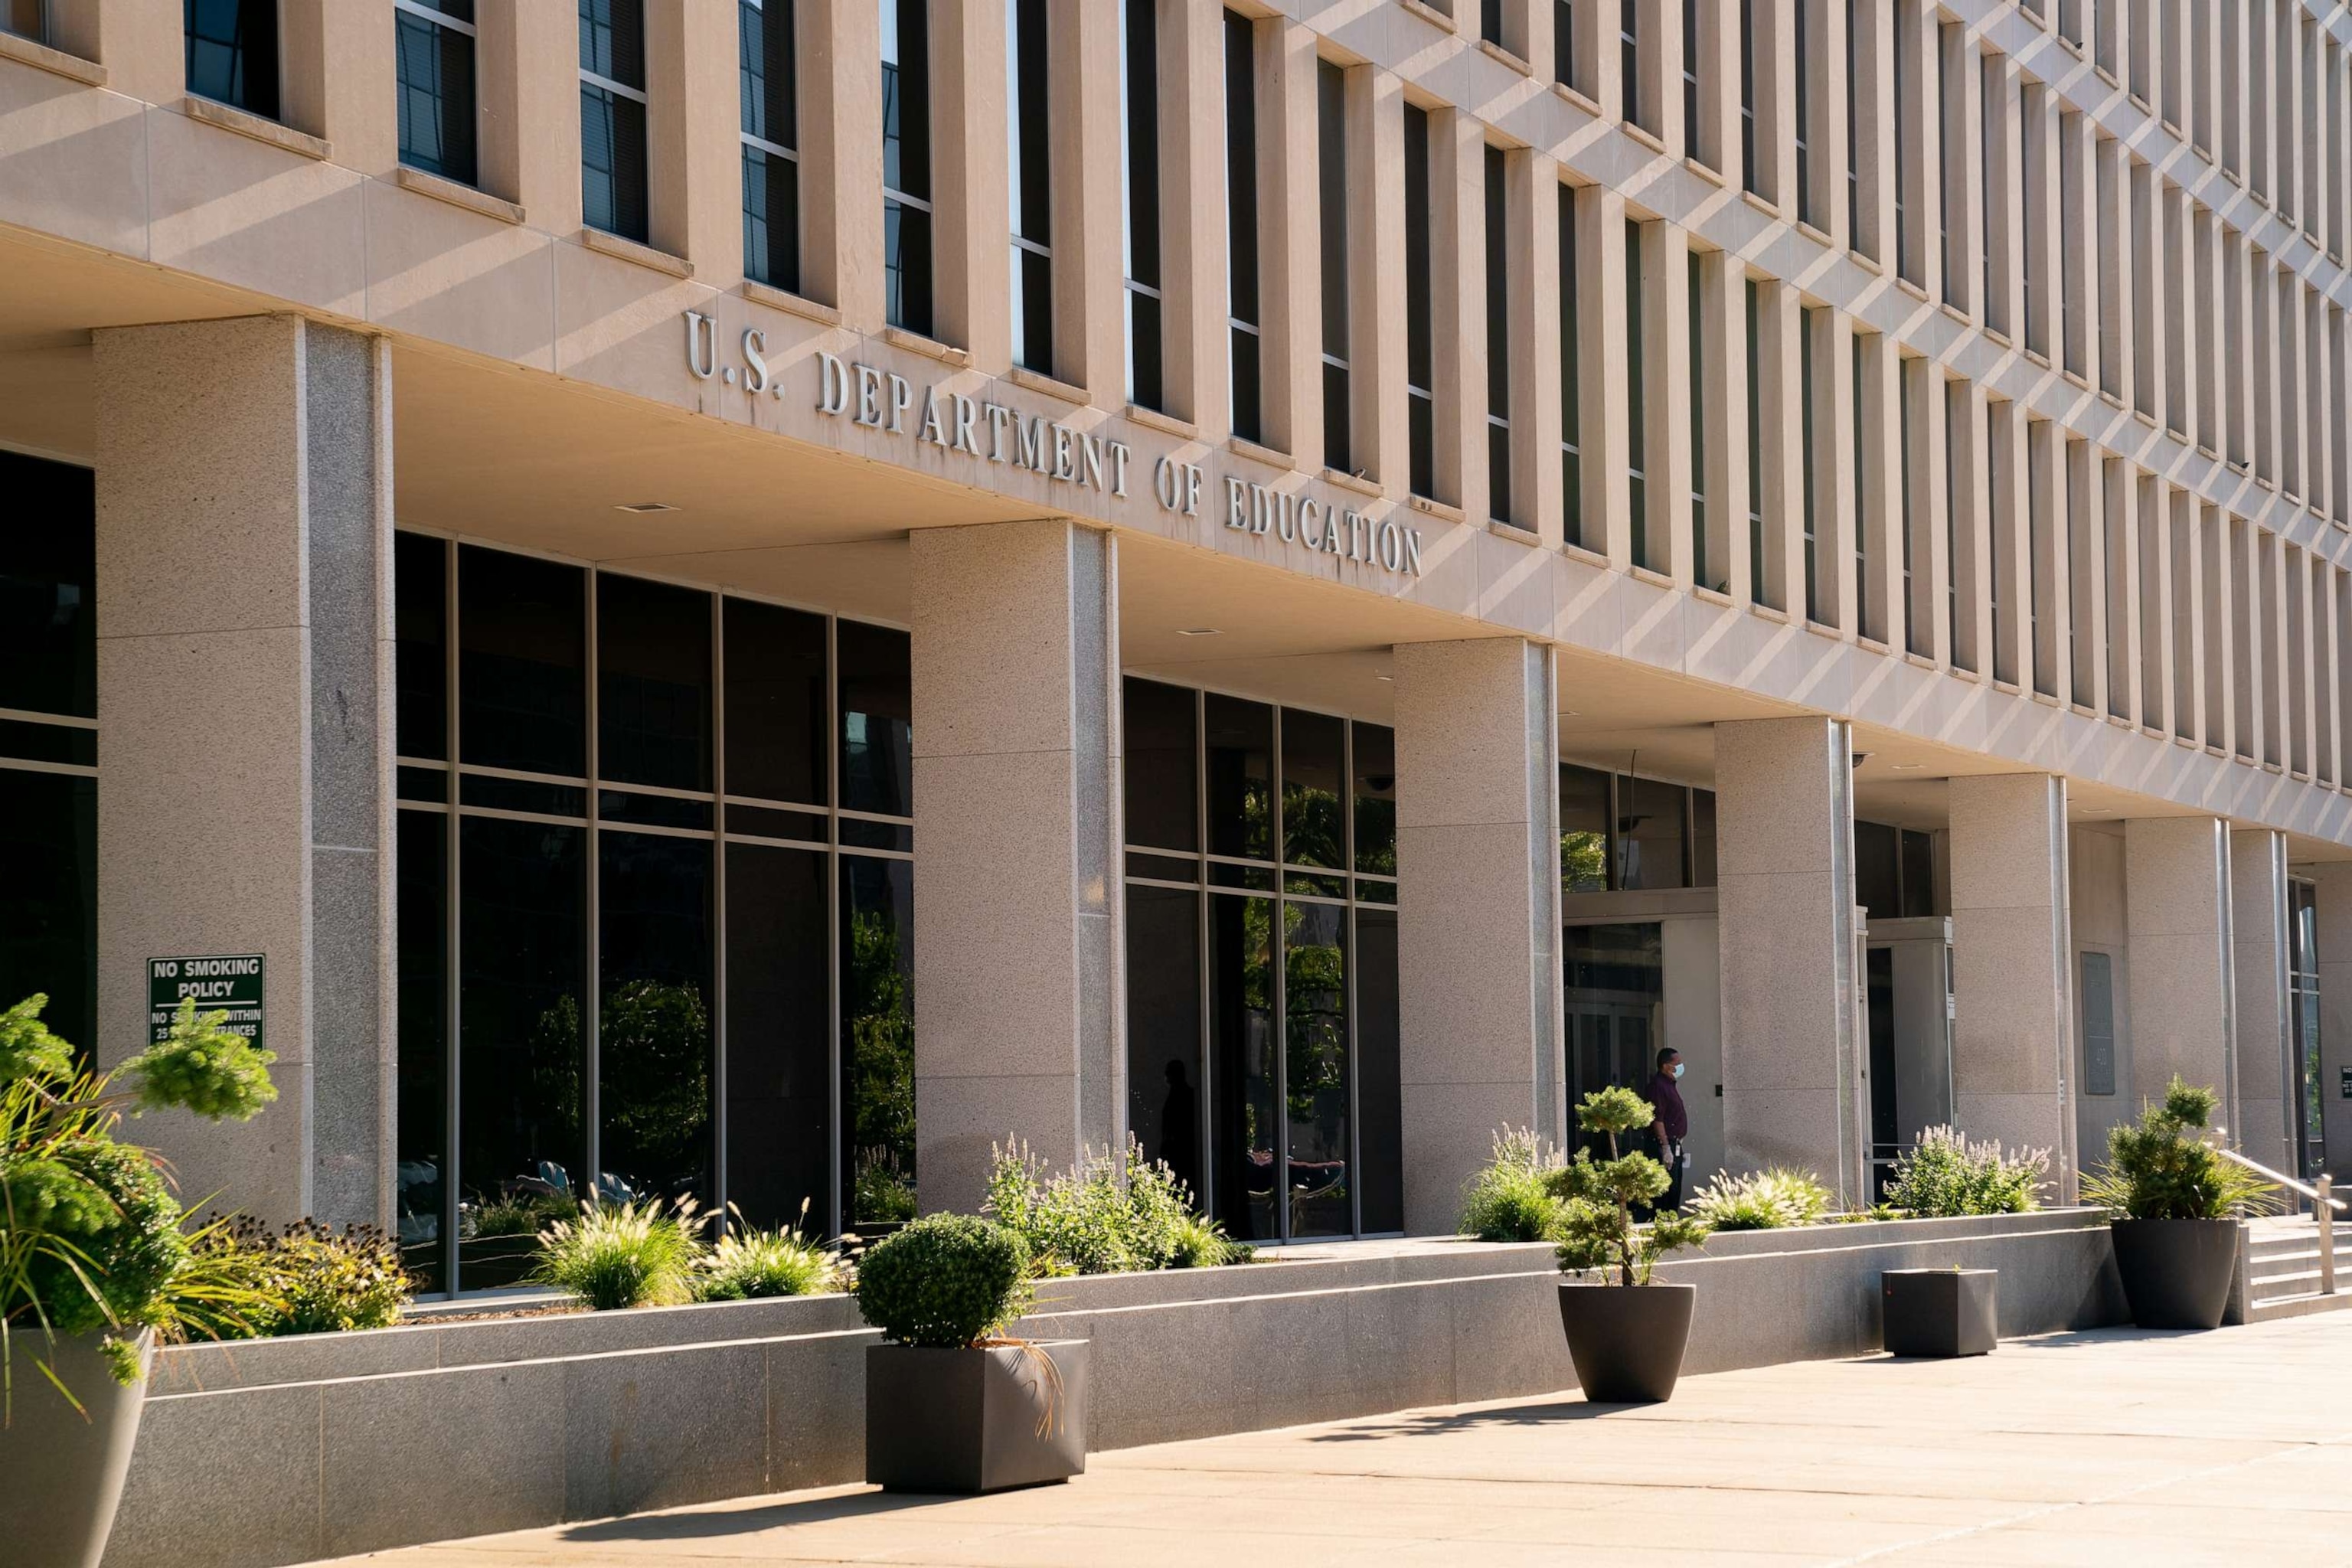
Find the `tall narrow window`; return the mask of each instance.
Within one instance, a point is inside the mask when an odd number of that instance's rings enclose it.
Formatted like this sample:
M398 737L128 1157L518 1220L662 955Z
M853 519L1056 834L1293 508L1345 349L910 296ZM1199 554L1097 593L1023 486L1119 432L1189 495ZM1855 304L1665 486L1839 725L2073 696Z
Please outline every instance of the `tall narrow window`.
M1236 436L1254 442L1263 438L1261 362L1258 183L1254 23L1229 10L1223 13L1229 316L1232 428Z
M1627 384L1626 413L1631 558L1636 565L1650 565L1646 527L1648 513L1645 458L1646 379L1642 225L1630 219L1625 224Z
M1953 204L1958 182L1948 160L1957 153L1955 129L1960 120L1948 65L1955 47L1953 30L1947 25L1937 25L1936 108L1939 125L1938 148L1946 161L1936 175L1937 201L1937 247L1941 260L1942 299L1946 304L1958 304L1959 258L1953 254Z
M927 336L933 331L933 269L930 119L927 0L880 0L883 139L884 252L887 319L890 324Z
M1406 334L1410 488L1413 494L1434 500L1435 439L1430 197L1431 130L1427 111L1408 102L1403 108Z
M1582 513L1583 482L1580 457L1580 319L1577 258L1576 198L1573 189L1562 185L1558 192L1560 339L1559 363L1560 370L1563 535L1568 543L1583 544Z
M1504 152L1490 144L1484 148L1487 384L1489 515L1506 523L1511 520L1510 369L1512 352L1509 303L1507 182Z
M1623 120L1650 130L1645 104L1641 92L1640 60L1640 0L1620 0L1621 85Z
M1342 473L1354 471L1351 455L1350 305L1345 72L1330 61L1318 60L1318 111L1319 231L1325 465Z
M1499 47L1504 46L1504 0L1481 0L1480 12L1480 38Z
M1822 623L1823 598L1821 589L1821 554L1818 548L1818 481L1816 456L1816 408L1815 342L1821 311L1809 308L1800 310L1800 403L1803 568L1805 583L1805 614L1808 620Z
M1913 453L1916 437L1915 384L1922 374L1907 362L1897 360L1895 364L1898 394L1901 552L1903 591L1907 651L1928 658L1933 657L1932 626L1915 593L1915 531L1917 517Z
M1681 45L1683 95L1683 150L1685 156L1706 162L1701 144L1700 91L1698 64L1700 47L1698 0L1683 0Z
M1051 137L1047 0L1007 0L1008 146L1012 284L1012 343L1015 363L1049 376L1054 370Z
M1980 110L1979 184L1979 304L1981 317L1990 328L2006 332L2010 328L1994 287L1995 176L2000 170L1995 156L1995 131L2000 120L2000 94L1998 76L1990 59L1980 58L1979 79Z
M1856 332L1851 338L1852 481L1853 497L1853 556L1854 567L1854 629L1858 635L1871 635L1869 548L1871 530L1866 516L1868 491L1865 482L1865 438L1868 423L1864 395L1864 366L1863 334Z
M1911 58L1916 49L1916 27L1915 14L1906 6L1895 11L1893 66L1893 112L1895 252L1894 262L1897 275L1916 283L1918 279L1909 240L1911 210L1907 121L1910 118Z
M187 91L274 120L280 114L278 15L276 0L184 0L184 63Z
M1964 656L1963 649L1970 646L1973 637L1964 637L1958 613L1959 574L1959 542L1964 525L1961 509L1961 465L1968 449L1960 439L1959 416L1965 403L1965 389L1960 383L1951 382L1945 384L1946 501L1944 538L1947 560L1947 610L1953 667L1973 669L1972 658Z
M1709 585L1711 563L1707 549L1706 420L1703 290L1703 261L1700 253L1691 250L1686 258L1688 363L1687 396L1689 414L1691 493L1691 554L1694 583Z
M1128 397L1135 404L1155 409L1165 407L1160 254L1160 109L1157 39L1157 0L1121 0L1122 28L1121 79L1125 180L1123 222Z
M579 56L583 220L589 226L643 243L648 237L646 79L642 0L579 0Z
M755 281L794 291L800 289L799 193L797 153L796 55L793 0L739 0L739 27L745 271Z
M1576 0L1554 0L1553 58L1553 78L1557 82L1572 87L1576 86L1574 45Z
M1759 195L1756 103L1756 54L1757 43L1753 0L1739 0L1739 103L1743 189Z
M1820 221L1813 188L1811 151L1814 86L1810 50L1809 18L1812 6L1810 0L1797 0L1793 6L1794 119L1798 214L1800 221L1818 226Z
M1859 163L1860 153L1860 127L1858 105L1860 68L1860 45L1856 26L1856 0L1845 0L1845 179L1848 223L1847 244L1859 249L1861 246Z
M404 164L467 184L477 182L474 0L394 0L395 53L400 161Z
M1761 401L1762 381L1759 355L1761 300L1759 284L1752 278L1744 281L1747 379L1747 449L1748 485L1749 594L1753 603L1771 605L1765 555L1763 505L1764 484Z

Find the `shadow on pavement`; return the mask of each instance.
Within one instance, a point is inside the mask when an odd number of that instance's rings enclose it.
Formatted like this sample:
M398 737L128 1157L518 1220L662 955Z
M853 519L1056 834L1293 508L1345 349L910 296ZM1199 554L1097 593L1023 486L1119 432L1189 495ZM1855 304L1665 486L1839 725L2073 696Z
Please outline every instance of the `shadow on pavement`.
M1339 1444L1371 1441L1387 1437L1502 1427L1525 1427L1595 1419L1616 1414L1646 1410L1654 1406L1635 1404L1600 1404L1572 1398L1553 1403L1451 1414L1408 1415L1370 1422L1355 1422L1344 1429L1314 1433L1306 1440L1318 1444Z
M749 1534L772 1529L888 1514L964 1500L942 1494L892 1493L877 1489L769 1504L759 1507L629 1516L566 1527L560 1532L564 1541L581 1542L685 1540Z

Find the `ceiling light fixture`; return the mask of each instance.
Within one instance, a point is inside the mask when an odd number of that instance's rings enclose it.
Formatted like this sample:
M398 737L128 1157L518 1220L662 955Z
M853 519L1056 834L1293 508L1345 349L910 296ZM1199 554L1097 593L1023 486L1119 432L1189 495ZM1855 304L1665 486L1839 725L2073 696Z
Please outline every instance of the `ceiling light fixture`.
M635 514L646 514L674 511L679 509L669 503L656 501L643 501L635 503L625 503L617 506L616 510Z
M1189 637L1208 637L1222 635L1222 629L1214 627L1195 627L1192 628L1179 628L1177 635Z
M1893 771L1915 771L1924 768L1925 764L1918 763L1904 763L1889 764Z

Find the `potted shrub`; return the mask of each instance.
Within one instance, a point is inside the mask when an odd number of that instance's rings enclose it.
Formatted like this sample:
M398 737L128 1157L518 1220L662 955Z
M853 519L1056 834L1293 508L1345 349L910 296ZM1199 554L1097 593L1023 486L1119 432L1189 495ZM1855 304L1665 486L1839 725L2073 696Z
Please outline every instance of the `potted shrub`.
M1614 1086L1588 1095L1576 1111L1580 1129L1605 1139L1610 1158L1596 1162L1586 1148L1551 1178L1563 1205L1557 1221L1558 1258L1564 1272L1599 1274L1599 1283L1563 1281L1558 1289L1561 1317L1579 1382L1589 1402L1635 1403L1665 1401L1675 1387L1688 1338L1696 1287L1652 1282L1653 1270L1659 1257L1701 1241L1706 1226L1673 1210L1658 1212L1646 1227L1636 1227L1632 1210L1663 1196L1672 1181L1664 1167L1643 1152L1618 1154L1618 1136L1652 1124L1653 1108L1630 1089Z
M940 1214L916 1220L873 1247L860 1261L856 1293L860 1313L884 1338L866 1352L866 1479L890 1490L973 1493L1070 1479L1085 1470L1088 1345L1083 1340L1034 1343L1003 1336L1031 1303L1031 1253L1022 1236L1006 1226L974 1216Z
M2118 1270L2137 1326L2164 1329L2218 1328L2226 1310L2239 1258L2242 1218L2266 1206L2272 1185L2223 1158L2203 1137L2218 1098L2210 1089L2192 1087L2175 1075L2161 1104L2145 1105L2138 1123L2110 1129L2107 1162L2082 1182L2084 1199L2109 1213Z
M168 1037L110 1074L89 1070L38 1019L47 998L37 994L0 1014L0 1540L16 1568L96 1568L110 1532L139 1424L152 1346L159 1334L215 1333L266 1300L220 1263L229 1250L215 1245L217 1226L189 1233L154 1154L113 1138L124 1110L180 1106L209 1120L248 1119L276 1097L267 1068L274 1055L222 1028L226 1013L199 1014L184 1003Z
M1882 1272L1883 1348L1897 1357L1949 1358L1990 1353L1997 1343L1997 1269L1955 1268L1888 1270Z

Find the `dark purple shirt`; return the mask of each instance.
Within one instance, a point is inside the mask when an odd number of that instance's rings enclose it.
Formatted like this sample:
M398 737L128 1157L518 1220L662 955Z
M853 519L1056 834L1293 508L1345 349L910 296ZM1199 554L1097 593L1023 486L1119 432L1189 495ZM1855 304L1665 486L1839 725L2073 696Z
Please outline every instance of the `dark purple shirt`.
M1675 1079L1667 1072L1662 1071L1654 1075L1647 1087L1645 1095L1670 1140L1679 1142L1686 1136L1688 1129L1687 1113Z

